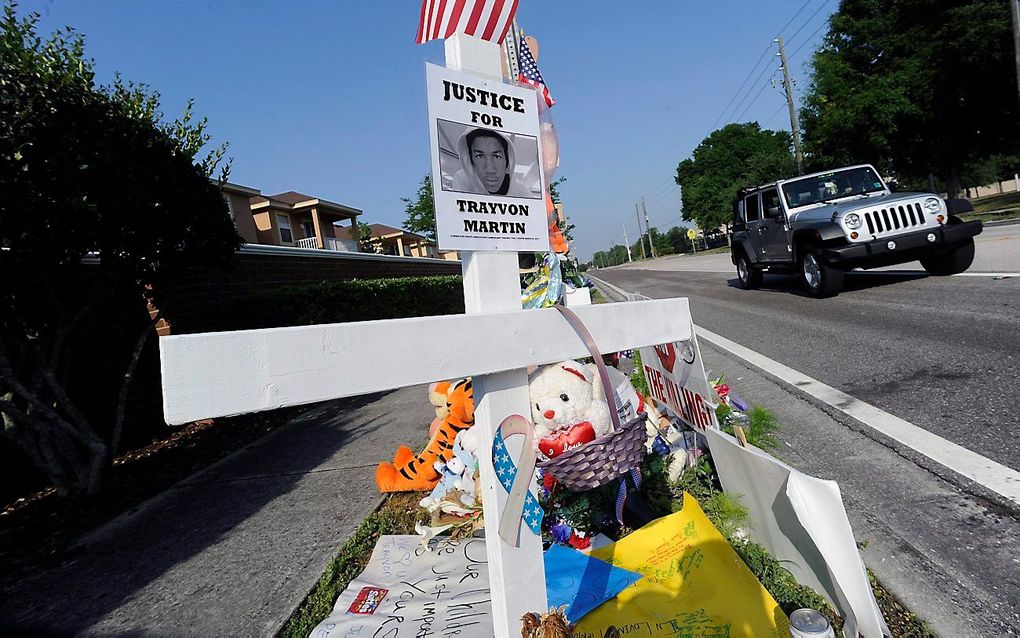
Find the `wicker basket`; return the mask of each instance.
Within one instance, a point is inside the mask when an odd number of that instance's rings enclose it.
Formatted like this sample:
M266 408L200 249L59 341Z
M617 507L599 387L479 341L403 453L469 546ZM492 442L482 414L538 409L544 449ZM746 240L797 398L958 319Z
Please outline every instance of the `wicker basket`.
M537 467L550 474L560 483L572 491L582 491L601 486L626 473L641 463L645 454L646 433L644 423L646 417L642 414L623 424L621 428L585 444L567 451L560 455L547 461L538 463Z
M605 366L590 334L573 312L562 306L556 305L557 309L579 334L595 360L614 426L613 431L588 443L569 450L554 458L538 463L537 467L550 474L570 491L585 491L605 484L639 466L645 455L646 430L644 424L646 419L643 413L624 423L620 423L616 403L616 394L611 386Z

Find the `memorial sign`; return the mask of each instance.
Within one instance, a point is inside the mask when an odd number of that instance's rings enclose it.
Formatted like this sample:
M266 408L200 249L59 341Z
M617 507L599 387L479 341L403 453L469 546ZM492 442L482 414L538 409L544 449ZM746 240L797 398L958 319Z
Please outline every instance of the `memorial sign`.
M429 121L434 198L439 248L447 250L545 251L549 249L544 193L544 174L540 159L538 105L534 91L451 69L429 64L427 70Z

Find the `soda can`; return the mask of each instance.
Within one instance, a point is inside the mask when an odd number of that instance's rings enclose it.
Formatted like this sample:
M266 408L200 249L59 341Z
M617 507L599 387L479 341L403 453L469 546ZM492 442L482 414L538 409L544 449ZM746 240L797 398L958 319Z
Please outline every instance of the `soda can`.
M790 633L792 638L835 638L835 633L825 616L819 612L813 609L798 609L789 615L790 625Z

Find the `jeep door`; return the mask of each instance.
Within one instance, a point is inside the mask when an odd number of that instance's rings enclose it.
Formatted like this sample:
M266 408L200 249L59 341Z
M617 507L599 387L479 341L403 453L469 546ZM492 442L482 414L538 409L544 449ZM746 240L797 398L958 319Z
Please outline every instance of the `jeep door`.
M743 209L747 232L747 238L754 254L749 256L754 263L759 263L767 260L763 239L762 218L761 214L760 197L758 193L754 193L745 197Z
M778 190L774 187L760 192L762 217L760 224L760 232L764 250L765 260L770 261L790 261L792 257L787 221L783 211Z

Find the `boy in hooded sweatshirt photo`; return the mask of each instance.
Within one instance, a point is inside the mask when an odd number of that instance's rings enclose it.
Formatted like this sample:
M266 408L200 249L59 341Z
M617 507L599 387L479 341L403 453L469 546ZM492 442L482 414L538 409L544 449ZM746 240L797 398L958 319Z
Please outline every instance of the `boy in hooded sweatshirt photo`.
M533 198L537 197L516 175L514 169L516 165L514 144L502 134L494 130L481 128L467 129L460 137L457 143L457 151L462 167L453 175L452 190L482 194Z

